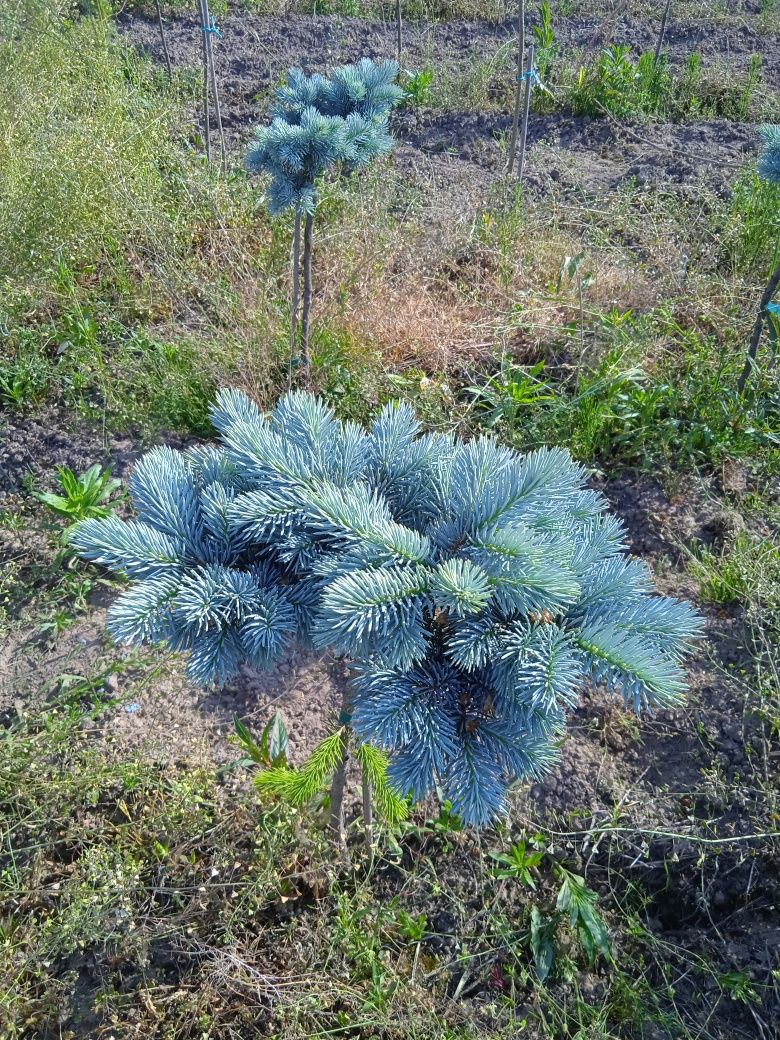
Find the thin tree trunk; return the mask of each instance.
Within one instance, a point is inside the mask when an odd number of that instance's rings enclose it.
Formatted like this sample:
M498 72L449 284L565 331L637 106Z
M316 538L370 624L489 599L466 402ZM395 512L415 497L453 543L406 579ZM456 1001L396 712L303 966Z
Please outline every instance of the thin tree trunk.
M757 316L753 328L746 361L738 382L738 391L742 393L756 361L764 321L767 317L767 308L780 284L780 266L778 266L772 275L762 295Z
M403 42L402 19L402 0L396 0L396 38L397 60L400 66Z
M349 755L348 751L349 731L348 725L343 725L341 739L341 759L334 772L331 784L330 799L330 825L336 839L341 857L346 858L347 854L346 833L344 813L344 796L346 781L347 766Z
M310 360L309 351L310 314L312 295L312 250L314 213L307 213L304 228L303 263L303 304L301 338L301 365L308 366Z
M517 53L515 90L514 97L513 118L508 151L506 172L510 176L514 167L521 112L523 77L525 58L525 29L524 25L525 13L525 0L518 0Z
M202 41L203 69L203 102L204 124L204 133L207 161L211 163L210 115L209 104L209 77L208 32L207 11L206 0L199 0Z
M292 250L292 283L291 306L291 330L290 341L291 359L295 357L297 341L299 300L300 292L300 249L301 227L301 210L296 208Z
M665 37L668 18L671 6L671 0L666 0L661 23L654 53L653 64L657 65L661 52Z
M527 141L527 135L530 107L531 94L533 86L531 74L534 68L535 46L531 44L529 50L529 54L527 70L528 74L525 83L525 92L519 160L518 175L518 182L522 184L524 170Z
M227 161L225 137L222 122L219 94L214 57L211 24L211 19L208 0L202 0L203 7L206 20L203 25L208 28L204 32L208 62L212 98L221 148L222 165L224 172L227 172Z
M362 806L365 842L369 853L373 846L373 818L372 787L365 768L362 773Z
M167 72L169 83L172 81L172 66L165 33L162 14L161 0L156 0L156 6L159 30Z

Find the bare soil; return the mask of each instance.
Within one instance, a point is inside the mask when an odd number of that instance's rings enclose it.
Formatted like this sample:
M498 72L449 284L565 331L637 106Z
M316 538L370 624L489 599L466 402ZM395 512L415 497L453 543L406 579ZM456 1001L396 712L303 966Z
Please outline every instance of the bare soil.
M742 160L756 150L754 126L718 120L672 124L616 124L609 120L588 120L559 115L531 115L529 127L529 184L550 173L547 153L538 167L532 147L542 141L574 155L578 187L596 191L606 190L633 177L640 184L686 185L703 175L717 185L729 180ZM314 73L363 55L376 59L395 56L395 25L354 18L294 16L278 18L234 14L221 20L222 39L215 48L222 103L222 120L232 150L243 146L262 117L268 92L292 65ZM502 160L498 140L509 128L510 116L491 112L418 110L398 113L394 127L397 164L414 165L420 155L460 180L466 167L477 191ZM413 69L430 63L440 76L494 56L500 48L511 48L515 32L513 23L447 21L434 26L408 25L404 50ZM703 23L696 26L670 26L665 48L673 64L699 50L705 63L726 77L733 72L744 73L752 53L762 54L764 80L771 86L780 85L780 40L762 35L752 26L714 31ZM556 39L561 47L595 51L613 42L629 43L637 52L654 46L656 26L626 18L608 20L563 18L556 23ZM165 22L166 39L174 65L197 67L200 59L200 33L197 19L175 16ZM119 19L120 28L128 39L159 63L163 58L157 21L133 14ZM565 176L566 161L552 175Z

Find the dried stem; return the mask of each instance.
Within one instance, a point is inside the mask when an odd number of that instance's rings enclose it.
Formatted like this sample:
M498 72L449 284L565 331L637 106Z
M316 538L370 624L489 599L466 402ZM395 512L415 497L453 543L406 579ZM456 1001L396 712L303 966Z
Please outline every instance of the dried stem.
M397 59L400 66L403 40L402 25L402 0L396 0L396 39Z

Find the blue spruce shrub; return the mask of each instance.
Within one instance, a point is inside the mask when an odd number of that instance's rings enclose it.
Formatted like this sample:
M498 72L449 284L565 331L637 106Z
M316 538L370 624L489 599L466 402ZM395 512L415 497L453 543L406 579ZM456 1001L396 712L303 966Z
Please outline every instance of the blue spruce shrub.
M759 133L762 139L763 145L757 166L759 176L766 180L776 183L780 183L780 126L769 124L759 127Z
M246 158L246 167L251 172L265 171L272 177L267 199L270 212L275 215L291 207L308 214L315 210L315 182L331 165L340 164L353 168L365 165L391 147L388 123L390 109L402 99L404 91L394 83L398 73L398 63L387 61L377 64L365 58L356 64L336 68L329 79L317 74L308 77L298 68L289 71L286 84L277 90L271 125L258 128Z
M108 625L116 638L129 643L162 642L190 653L189 673L196 682L223 682L242 661L268 667L294 639L347 656L353 662L352 725L359 739L389 752L392 785L417 799L438 788L467 823L484 824L503 812L507 789L517 778L539 775L553 760L555 742L585 683L604 683L636 710L677 704L685 688L681 660L701 622L688 604L654 594L646 567L625 553L624 530L599 493L585 487L585 473L563 449L541 449L523 456L485 436L465 443L447 435L422 432L408 404L387 404L368 430L337 419L321 400L302 392L289 393L266 416L241 392L221 391L212 412L222 445L178 453L158 447L138 465L129 487L138 518L86 520L71 539L82 556L128 575L133 583L111 608Z

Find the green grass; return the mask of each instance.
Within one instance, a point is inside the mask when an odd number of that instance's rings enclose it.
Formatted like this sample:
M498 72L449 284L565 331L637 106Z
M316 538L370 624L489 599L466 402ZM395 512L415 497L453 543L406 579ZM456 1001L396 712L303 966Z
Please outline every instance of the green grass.
M257 801L245 785L227 787L212 769L164 767L111 752L96 738L101 718L113 708L98 683L81 685L41 714L13 724L0 739L0 801L4 818L0 963L0 998L9 1038L46 1035L60 1023L66 1029L109 1030L119 1039L152 1029L152 1035L227 1038L253 1026L283 1040L326 1035L475 1040L571 1035L617 1037L654 1020L680 1038L691 1036L676 1007L672 988L652 983L658 971L676 964L683 953L667 947L641 922L649 897L621 869L633 847L611 849L611 890L602 884L598 895L577 881L578 845L569 857L549 854L544 820L528 846L518 832L487 835L485 847L446 821L422 816L383 837L381 850L370 860L355 845L352 869L337 868L317 815ZM715 998L740 983L729 977L719 981L703 957L686 950L687 968ZM546 942L552 959L547 985L539 984L533 958L540 955ZM497 869L496 863L521 861L524 871ZM617 945L615 963L604 961L608 943ZM476 985L483 994L479 1000L466 999Z

